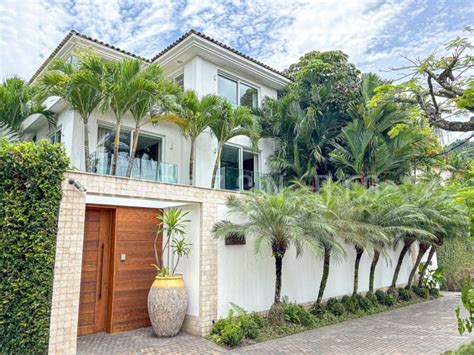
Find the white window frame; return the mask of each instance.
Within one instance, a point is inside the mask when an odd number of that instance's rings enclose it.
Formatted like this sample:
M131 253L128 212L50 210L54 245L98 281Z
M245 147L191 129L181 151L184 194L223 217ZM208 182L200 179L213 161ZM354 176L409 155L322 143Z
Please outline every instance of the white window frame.
M57 126L54 130L49 132L47 136L50 141L50 142L54 143L58 143L59 142L53 142L53 137L57 137L56 136L59 132L60 136L60 141L59 143L63 143L63 137L62 130L62 126L60 125L61 126Z
M177 78L181 76L183 77L183 83L182 88L184 89L185 80L184 75L184 71L174 74L173 81L173 83L178 84L177 82Z
M257 105L256 109L260 107L260 103L261 91L259 87L254 84L247 82L249 81L242 80L238 78L233 75L226 73L227 72L218 71L217 76L217 93L219 96L219 89L218 78L219 76L237 83L237 91L236 89L237 97L237 105L241 107L240 98L241 100L240 93L240 88L241 84L243 84L247 86L257 90Z
M238 149L239 179L239 184L240 190L243 190L243 174L240 174L241 169L243 172L243 152L246 151L256 155L257 157L257 170L253 172L260 174L261 172L261 152L262 151L258 150L255 151L250 148L236 144L227 142L223 144L229 146L230 146ZM221 166L221 161L219 161L218 164L218 169L220 172Z

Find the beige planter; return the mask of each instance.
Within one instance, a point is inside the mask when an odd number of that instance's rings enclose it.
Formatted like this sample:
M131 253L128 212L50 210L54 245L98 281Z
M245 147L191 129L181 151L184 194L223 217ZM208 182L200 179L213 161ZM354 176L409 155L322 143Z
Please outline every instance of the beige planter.
M187 306L187 293L183 279L181 275L163 277L157 276L148 294L148 312L155 334L160 337L168 337L175 336L180 331L185 317Z

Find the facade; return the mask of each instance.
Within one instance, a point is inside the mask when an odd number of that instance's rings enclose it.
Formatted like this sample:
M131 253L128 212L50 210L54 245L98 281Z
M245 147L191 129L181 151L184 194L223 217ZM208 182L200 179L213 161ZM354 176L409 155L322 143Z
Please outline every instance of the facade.
M269 253L256 258L252 241L237 245L230 245L223 240L214 239L211 232L213 225L222 218L238 222L240 217L227 215L226 196L256 187L259 175L268 172L267 160L275 148L272 140L260 140L257 152L252 151L248 139L238 136L226 145L220 165L220 189L210 189L212 170L216 156L216 139L206 131L197 140L194 186L189 186L187 177L190 146L177 127L167 123L144 126L138 145L139 156L131 178L107 176L109 148L107 138L114 123L112 114L93 113L89 128L95 173L84 173L82 125L80 118L63 103L51 97L46 104L58 115L57 129L51 130L40 116L31 116L25 123L24 130L30 139L49 138L64 145L76 170L67 173L63 185L64 196L61 205L59 218L49 348L50 353L75 353L77 336L98 332L116 332L149 326L146 304L147 292L154 278L153 240L160 226L155 218L165 208L178 207L188 212L191 222L187 228L186 240L192 244L190 256L181 261L178 272L183 274L188 293L188 309L183 329L192 334L207 335L214 321L226 315L232 301L250 311L267 312L273 300L274 280L274 261ZM163 68L166 76L201 96L208 94L218 94L236 105L259 106L265 97L273 97L291 81L284 75L202 34L192 30L148 62L158 62ZM298 259L291 249L284 258L282 294L299 303L309 304L316 299L323 261L307 251ZM44 70L52 57L74 60L75 50L92 50L110 60L130 57L134 55L72 31L36 73L32 80ZM347 259L341 262L333 261L325 297L336 297L351 293L354 251L347 245ZM377 269L376 288L389 287L394 266L381 261ZM364 255L361 261L359 287L361 292L367 291L370 256ZM126 158L134 125L130 116L123 121L124 131L122 155ZM405 284L414 260L406 257L399 278ZM389 251L393 260L400 250Z

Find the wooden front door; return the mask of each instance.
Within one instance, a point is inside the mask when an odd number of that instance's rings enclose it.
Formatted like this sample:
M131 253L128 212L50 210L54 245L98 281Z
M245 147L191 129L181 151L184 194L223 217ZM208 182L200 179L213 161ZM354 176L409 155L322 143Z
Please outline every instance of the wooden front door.
M107 330L109 288L110 266L110 250L114 226L114 210L110 209L92 208L86 208L85 226L81 282L78 335L83 335Z

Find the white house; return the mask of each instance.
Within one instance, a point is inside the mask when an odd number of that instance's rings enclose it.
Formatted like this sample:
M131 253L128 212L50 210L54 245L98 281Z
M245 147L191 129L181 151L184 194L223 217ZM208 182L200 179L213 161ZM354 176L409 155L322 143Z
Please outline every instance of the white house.
M58 116L57 128L51 131L43 118L34 115L25 122L24 128L28 139L40 139L46 137L63 144L77 170L68 172L63 187L64 195L59 216L49 347L50 353L75 353L77 336L97 332L115 332L149 326L146 297L155 272L149 265L154 262L153 241L158 225L155 215L163 209L177 206L189 212L190 220L186 237L192 244L191 256L180 264L179 271L183 274L188 292L188 306L184 330L197 335L207 335L213 322L226 314L232 301L250 311L267 311L273 302L274 266L271 254L255 257L252 240L241 245L226 245L225 241L214 239L211 232L214 223L221 219L236 218L227 214L225 200L228 195L256 187L259 174L268 172L267 160L275 148L272 140L260 140L257 152L252 151L248 139L239 136L226 144L220 164L222 176L232 178L221 180L221 189L210 189L212 170L216 155L216 140L209 131L202 134L197 141L194 187L187 185L190 145L176 126L166 123L145 126L138 142L137 164L132 179L107 175L109 149L105 138L115 122L111 114L94 113L90 123L90 141L96 164L94 173L84 173L83 132L81 119L61 101L51 97L47 104ZM265 97L276 98L278 92L291 82L285 75L215 40L195 31L190 31L153 58L145 61L160 63L167 77L200 95L217 94L237 105L259 106ZM282 294L299 303L308 303L316 301L323 261L307 251L298 260L293 249L284 257ZM32 80L44 71L52 58L73 59L76 50L91 50L110 60L137 56L71 30L38 71ZM342 296L351 292L354 258L353 248L347 244L347 260L339 262L333 261L325 297ZM394 266L381 261L377 267L375 284L376 288L389 287ZM371 257L364 254L360 266L359 291L367 291ZM122 154L126 157L134 124L129 116L123 121L124 131ZM399 279L402 284L406 282L413 260L408 257L403 264ZM388 251L394 261L399 253L398 249Z

